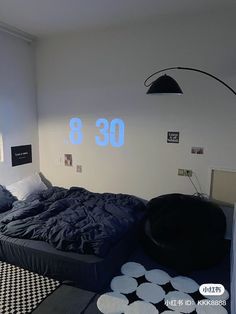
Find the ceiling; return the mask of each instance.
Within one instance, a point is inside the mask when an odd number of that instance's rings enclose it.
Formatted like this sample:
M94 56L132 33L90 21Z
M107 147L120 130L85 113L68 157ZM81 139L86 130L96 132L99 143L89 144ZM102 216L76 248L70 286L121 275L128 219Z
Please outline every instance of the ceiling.
M172 16L174 15L179 17L219 11L220 12L236 10L236 0L0 0L0 21L8 24L38 37L62 32L75 31L98 28L102 28L120 25L126 23L130 23L157 18L164 15Z

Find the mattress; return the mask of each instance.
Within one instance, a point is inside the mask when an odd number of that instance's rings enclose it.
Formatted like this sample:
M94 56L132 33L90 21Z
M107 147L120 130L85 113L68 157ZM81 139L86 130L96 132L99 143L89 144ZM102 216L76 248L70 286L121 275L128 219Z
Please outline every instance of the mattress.
M40 274L46 276L59 280L65 283L73 284L80 288L96 292L100 291L106 286L122 264L128 257L136 247L140 228L140 226L135 226L123 237L121 241L116 244L104 258L93 255L88 255L61 251L57 250L45 242L25 239L14 238L6 236L0 233L0 259L7 262L21 267Z

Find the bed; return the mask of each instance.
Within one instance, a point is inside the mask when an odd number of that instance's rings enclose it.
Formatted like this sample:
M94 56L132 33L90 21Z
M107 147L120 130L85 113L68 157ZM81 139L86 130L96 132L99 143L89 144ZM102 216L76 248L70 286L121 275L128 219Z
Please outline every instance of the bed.
M143 202L137 198L128 195L104 193L102 194L90 192L82 188L74 187L69 190L55 187L52 187L53 191L67 195L67 198L60 199L56 199L54 203L49 200L52 200L51 190L44 191L40 193L31 195L26 201L19 202L15 202L13 208L0 214L0 258L5 261L43 275L51 277L61 281L61 282L73 284L83 289L94 291L101 291L108 283L112 277L136 246L139 237L140 227L145 216L145 206ZM58 234L47 234L51 240L41 240L42 235L45 235L44 229L45 221L52 223L57 227L62 218L61 214L58 215L59 220L47 219L41 224L41 217L47 216L48 212L57 210L69 200L70 204L73 199L73 205L70 209L73 215L73 211L78 206L82 207L86 202L90 204L90 210L94 205L94 200L99 203L101 208L105 208L106 216L112 214L112 218L108 225L112 222L115 216L120 221L120 215L131 210L130 214L137 217L129 221L126 216L121 217L125 223L125 228L119 235L115 232L118 228L114 228L114 241L107 240L103 241L98 237L98 243L93 241L91 246L85 245L75 246L77 237L72 241L58 240ZM54 228L50 224L46 229L49 233ZM128 206L118 208L119 203L132 206ZM105 198L107 200L105 206L101 200ZM78 200L75 196L77 195L84 195ZM41 203L49 207L42 209ZM107 224L104 228L111 232L112 228L108 229ZM66 219L70 216L65 212ZM93 229L89 228L90 236ZM39 203L39 194L41 198Z

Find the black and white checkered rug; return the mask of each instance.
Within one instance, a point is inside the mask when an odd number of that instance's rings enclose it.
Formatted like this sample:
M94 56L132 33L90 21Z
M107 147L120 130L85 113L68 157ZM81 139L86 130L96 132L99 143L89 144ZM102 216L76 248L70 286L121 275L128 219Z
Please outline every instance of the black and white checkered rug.
M0 262L0 314L26 314L30 313L50 294L61 284L59 282L37 274L12 265L8 264L4 262Z

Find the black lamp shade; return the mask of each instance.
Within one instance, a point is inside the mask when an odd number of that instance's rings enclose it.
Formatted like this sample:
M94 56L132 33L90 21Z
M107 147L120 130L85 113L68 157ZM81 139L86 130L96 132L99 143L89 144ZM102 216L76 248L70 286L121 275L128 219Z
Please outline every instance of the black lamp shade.
M171 77L165 74L161 76L153 82L147 92L147 94L183 94L183 93L177 82Z

